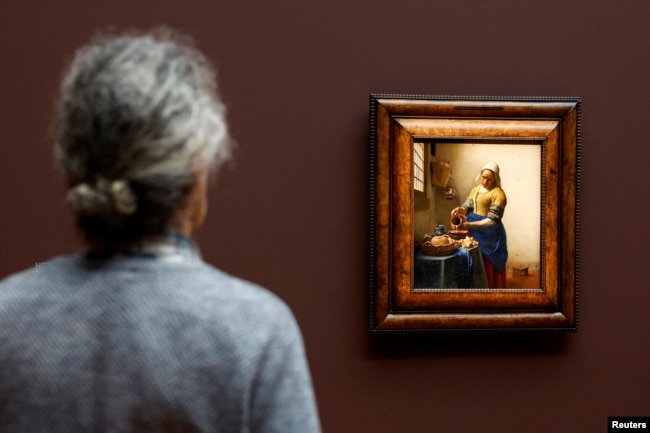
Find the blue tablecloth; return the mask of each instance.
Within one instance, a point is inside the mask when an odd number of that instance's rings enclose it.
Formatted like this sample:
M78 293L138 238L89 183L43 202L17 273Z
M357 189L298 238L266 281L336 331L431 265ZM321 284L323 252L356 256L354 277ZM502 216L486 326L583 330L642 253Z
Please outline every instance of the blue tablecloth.
M418 252L415 257L414 270L414 288L488 288L487 279L481 254L478 247L471 248L458 248L453 254L445 256L431 256Z

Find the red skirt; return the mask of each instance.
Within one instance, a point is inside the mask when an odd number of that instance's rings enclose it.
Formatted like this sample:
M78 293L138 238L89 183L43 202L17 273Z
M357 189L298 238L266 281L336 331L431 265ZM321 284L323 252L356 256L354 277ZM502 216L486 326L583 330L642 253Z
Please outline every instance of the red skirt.
M482 255L483 260L487 278L488 286L490 288L506 288L506 272L505 267L502 273L497 271L492 264L486 257L485 255Z

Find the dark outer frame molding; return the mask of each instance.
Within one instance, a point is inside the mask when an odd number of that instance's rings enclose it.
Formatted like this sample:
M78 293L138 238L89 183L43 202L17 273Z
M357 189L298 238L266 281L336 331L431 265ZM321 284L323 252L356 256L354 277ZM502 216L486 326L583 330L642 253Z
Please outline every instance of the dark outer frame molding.
M374 94L370 97L370 226L369 327L372 332L511 331L578 331L579 190L581 131L580 118L581 102L579 97L515 97L406 95ZM488 141L531 140L542 145L541 286L539 290L468 289L413 291L413 208L414 204L412 180L413 160L412 151L414 138Z

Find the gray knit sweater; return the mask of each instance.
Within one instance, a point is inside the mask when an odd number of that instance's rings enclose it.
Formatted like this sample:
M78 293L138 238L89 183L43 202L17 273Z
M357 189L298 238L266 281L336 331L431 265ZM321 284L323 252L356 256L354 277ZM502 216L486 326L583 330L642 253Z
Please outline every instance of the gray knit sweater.
M281 300L265 289L228 275L203 262L194 250L181 245L163 253L142 253L90 259L82 254L56 258L40 267L11 276L0 282L0 432L42 433L105 432L246 432L311 433L320 431L314 395L300 332L291 312Z

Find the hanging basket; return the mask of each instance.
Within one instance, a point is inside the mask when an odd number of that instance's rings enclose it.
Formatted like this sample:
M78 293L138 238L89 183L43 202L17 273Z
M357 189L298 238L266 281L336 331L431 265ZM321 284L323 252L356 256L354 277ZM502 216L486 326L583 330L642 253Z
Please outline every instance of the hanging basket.
M437 161L433 161L432 164L433 173L432 174L432 185L445 188L447 185L451 177L452 171L451 165L447 162Z

